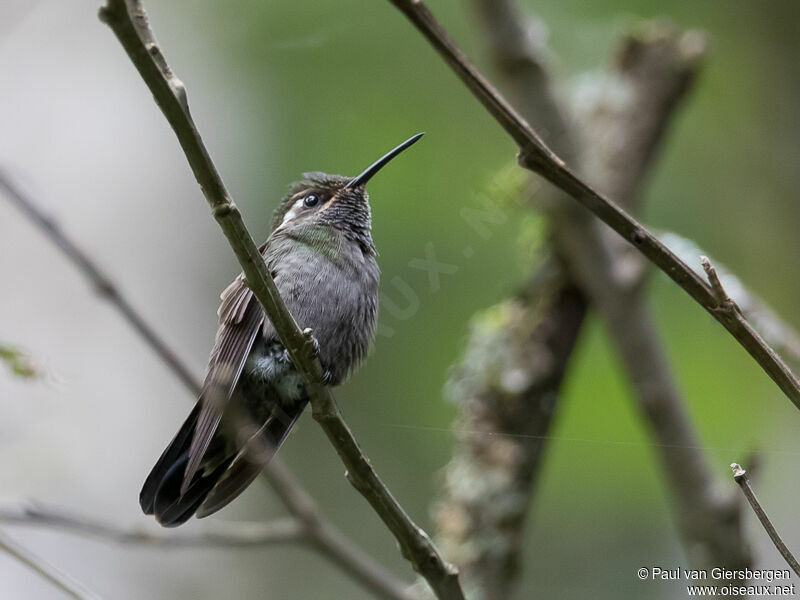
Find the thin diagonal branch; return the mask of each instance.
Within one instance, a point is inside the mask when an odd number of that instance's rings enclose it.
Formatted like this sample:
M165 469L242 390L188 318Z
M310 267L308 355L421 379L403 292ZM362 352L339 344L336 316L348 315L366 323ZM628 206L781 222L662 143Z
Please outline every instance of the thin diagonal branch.
M459 408L458 431L453 458L447 468L443 500L436 505L437 525L444 549L462 568L465 587L476 583L487 600L508 597L517 571L522 544L520 530L529 509L545 443L542 439L556 411L560 384L590 298L608 322L635 388L637 402L650 423L673 495L679 529L691 562L699 567L724 565L733 569L749 564L747 545L743 543L736 499L716 492L716 482L699 445L647 313L641 285L643 260L608 230L596 228L596 220L555 189L546 195L536 186L531 201L546 208L550 237L561 262L548 261L521 293L473 319L467 350L448 382L447 395ZM640 203L640 189L680 98L688 91L701 62L704 44L699 32L680 32L663 22L647 22L623 39L611 72L579 91L581 113L570 128L557 100L543 56L542 25L525 15L512 0L473 0L493 63L517 108L538 129L549 132L547 141L563 155L571 157L589 180L633 208ZM623 310L608 311L609 298L626 298Z
M290 513L297 518L305 530L304 541L344 570L356 581L379 597L395 600L407 600L406 585L359 548L323 517L308 493L292 475L277 455L263 473ZM98 265L39 205L6 170L0 169L0 189L5 190L7 196L70 260L86 277L91 284L101 292L101 296L118 309L127 323L142 336L148 346L185 385L195 399L200 389L200 383L175 353L131 304L108 275Z
M4 534L0 531L0 550L5 552L34 571L70 597L79 600L100 600L99 596L83 587L80 583L58 570Z
M654 449L670 494L674 518L689 564L700 570L719 566L734 569L750 567L752 559L741 521L741 511L737 497L727 492L715 476L703 449L657 331L640 278L643 260L607 228L560 193L553 209L562 215L554 239L577 284L589 295L593 306L604 321L632 389L634 402L655 445ZM600 84L593 90L598 102L576 120L575 137L581 140L579 168L593 185L619 200L625 208L634 208L641 203L635 188L641 186L644 167L652 162L676 101L691 83L698 70L705 48L704 36L697 31L678 32L664 22L649 22L625 39L616 56L615 67L605 85L618 86L616 99L608 99L615 94ZM619 97L619 90L625 90L623 102ZM638 181L629 174L639 172Z
M347 468L348 479L362 494L394 535L400 545L403 555L428 582L440 599L463 599L456 568L443 559L427 534L414 523L381 480L362 451L342 417L329 389L322 384L323 370L314 350L310 330L301 331L283 303L276 286L256 246L209 155L190 115L184 86L170 70L151 31L141 2L137 0L110 0L100 10L100 18L110 26L148 87L174 131L215 218L226 236L239 261L248 285L265 310L298 371L304 378L315 418L321 426Z
M568 168L564 162L543 142L534 130L470 62L458 48L421 0L389 0L405 15L436 50L478 100L519 146L519 165L539 174L591 211L663 271L728 330L796 406L800 409L800 381L787 365L761 337L741 314L734 315L729 312L716 310L717 302L708 284L664 245L653 234L616 204L590 186Z
M80 246L69 237L55 220L38 206L36 202L6 170L0 168L0 187L11 202L61 251L86 278L99 294L114 306L161 360L178 378L193 395L198 396L200 389L199 384L189 369L155 330L130 303L113 281Z
M746 470L736 463L731 463L731 467L734 479L741 489L756 515L778 551L797 576L800 576L800 565L794 556L785 544L780 536L758 500L754 491L751 486Z

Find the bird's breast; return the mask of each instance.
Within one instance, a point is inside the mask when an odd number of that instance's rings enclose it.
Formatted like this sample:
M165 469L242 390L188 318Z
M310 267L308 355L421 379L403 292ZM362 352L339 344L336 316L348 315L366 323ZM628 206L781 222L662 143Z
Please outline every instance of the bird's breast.
M379 270L373 254L364 253L357 243L340 238L336 245L325 244L326 251L319 246L295 241L275 263L275 280L282 297L300 327L312 329L320 347L320 359L325 369L330 372L333 383L341 382L363 359L373 338L376 325Z

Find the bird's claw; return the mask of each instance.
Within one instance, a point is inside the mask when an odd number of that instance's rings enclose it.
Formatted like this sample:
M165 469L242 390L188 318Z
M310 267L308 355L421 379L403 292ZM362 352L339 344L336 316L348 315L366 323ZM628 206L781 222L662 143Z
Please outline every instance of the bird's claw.
M313 331L309 328L305 328L302 333L305 339L305 343L302 349L311 360L319 360L320 356L320 344L313 335ZM288 350L284 348L278 356L278 361L283 363L292 364L291 356ZM327 385L333 381L333 375L329 370L325 370L320 379L320 383Z
M312 329L307 328L302 331L306 341L306 350L312 359L319 360L320 358L320 353L321 349L318 340L314 337ZM333 382L333 375L330 370L325 369L320 378L320 383L327 386Z

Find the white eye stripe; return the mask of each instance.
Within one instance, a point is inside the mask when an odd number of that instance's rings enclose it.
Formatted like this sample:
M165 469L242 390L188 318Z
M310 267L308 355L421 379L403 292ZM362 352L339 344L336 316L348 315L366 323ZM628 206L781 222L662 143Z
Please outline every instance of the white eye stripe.
M281 226L285 225L289 221L296 217L303 208L304 197L301 197L294 203L292 207L285 215L282 221Z

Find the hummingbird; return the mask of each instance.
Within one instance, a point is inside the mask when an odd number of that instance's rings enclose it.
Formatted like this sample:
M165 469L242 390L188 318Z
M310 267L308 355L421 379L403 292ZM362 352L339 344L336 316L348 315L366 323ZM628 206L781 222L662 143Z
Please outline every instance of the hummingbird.
M140 493L140 505L145 514L153 514L162 527L178 527L196 514L198 519L215 513L236 498L259 474L278 449L309 401L302 376L297 372L268 317L240 274L222 293L218 312L219 326L198 401L149 474ZM290 313L301 328L311 328L327 386L341 384L364 359L375 334L378 311L379 268L371 232L371 212L366 184L380 169L423 136L421 132L391 150L355 177L309 172L293 184L274 212L271 233L259 250Z

